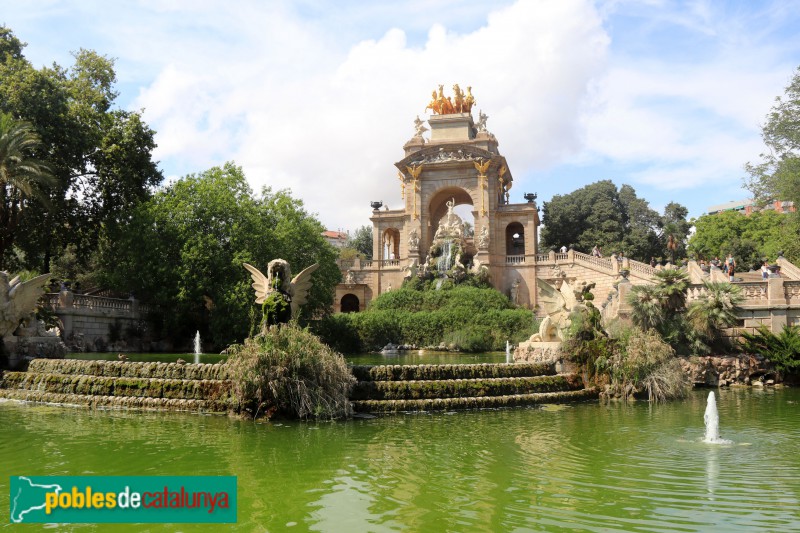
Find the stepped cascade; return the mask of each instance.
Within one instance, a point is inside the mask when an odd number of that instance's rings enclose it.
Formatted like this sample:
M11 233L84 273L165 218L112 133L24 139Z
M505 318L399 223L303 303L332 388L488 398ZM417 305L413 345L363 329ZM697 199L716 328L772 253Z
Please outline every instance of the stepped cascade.
M16 400L106 408L124 408L225 413L232 404L231 385L225 364L134 363L130 362L37 359L31 362L27 372L5 372L0 380L0 398ZM598 390L586 387L576 374L556 374L551 365L538 363L495 364L394 365L355 366L351 368L358 381L350 395L355 412L389 413L393 412L490 408L565 402L598 398Z
M140 363L132 362L36 359L30 362L27 372L5 372L0 380L0 398L48 403L68 404L95 407L130 408L179 411L226 412L228 408L231 386L225 365L216 364Z
M358 381L351 394L354 410L358 412L391 413L390 412L491 408L566 402L598 398L598 391L593 388L585 388L581 378L575 374L556 374L551 365L524 363L501 364L405 365L356 366L352 370Z

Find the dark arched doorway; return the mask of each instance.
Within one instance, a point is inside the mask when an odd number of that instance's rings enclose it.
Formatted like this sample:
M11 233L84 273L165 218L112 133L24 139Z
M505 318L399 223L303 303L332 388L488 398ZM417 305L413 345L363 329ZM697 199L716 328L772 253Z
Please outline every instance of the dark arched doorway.
M525 245L524 228L520 222L513 222L506 227L505 235L506 249L506 256L517 256L525 254Z
M340 309L342 313L360 312L360 303L358 297L352 294L347 294L342 297L340 304Z

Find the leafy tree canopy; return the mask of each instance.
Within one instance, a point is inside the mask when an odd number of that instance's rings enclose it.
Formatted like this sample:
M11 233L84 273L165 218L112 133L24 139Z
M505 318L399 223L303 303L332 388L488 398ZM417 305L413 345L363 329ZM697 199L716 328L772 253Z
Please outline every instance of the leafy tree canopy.
M606 255L619 251L634 259L647 262L652 257L668 257L667 243L671 234L676 245L675 258L685 257L685 242L691 225L685 220L688 210L676 202L668 204L663 215L650 208L647 201L637 197L634 189L627 184L618 189L611 180L602 180L565 195L557 195L543 205L543 228L541 236L543 248L557 248L563 245L572 246L579 251L589 253L594 246L601 246Z
M358 228L349 238L346 247L349 248L354 249L366 259L372 259L373 255L373 228L365 225Z
M289 262L294 275L314 263L321 264L312 277L314 284L304 311L305 315L326 313L332 300L334 287L341 277L335 261L338 252L321 237L324 227L304 209L302 202L294 199L285 191L274 192L266 187L259 197L253 194L240 167L228 163L199 174L189 175L157 193L134 210L129 220L120 221L103 251L102 260L105 281L116 290L133 292L141 301L157 303L159 309L168 310L162 317L151 317L166 328L160 334L179 340L188 338L197 330L219 347L245 339L252 324L260 324L260 309L253 303L255 298L249 275L242 265L245 261L263 270L271 259L282 258Z
M689 242L689 252L699 259L709 260L717 257L722 259L729 253L733 254L740 268L749 269L757 268L764 259L775 261L779 251L785 251L789 260L788 252L796 247L797 234L787 215L770 211L757 212L748 216L732 211L702 216L694 222L696 230Z
M31 124L42 143L32 156L48 163L57 179L45 190L51 210L27 210L17 225L27 230L14 235L15 250L7 248L0 250L2 268L36 268L47 271L51 259L57 256L71 244L76 247L79 257L88 262L104 231L117 224L139 203L147 199L163 177L151 157L155 147L154 132L142 121L141 113L114 109L116 77L113 60L89 50L81 49L73 53L74 64L67 68L57 65L35 69L23 55L24 45L7 27L0 27L0 111Z

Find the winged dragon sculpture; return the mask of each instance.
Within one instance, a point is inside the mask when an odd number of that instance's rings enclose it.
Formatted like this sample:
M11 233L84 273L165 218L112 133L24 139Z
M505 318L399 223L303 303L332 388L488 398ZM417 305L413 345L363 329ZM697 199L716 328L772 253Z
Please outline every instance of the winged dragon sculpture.
M2 271L0 275L0 338L13 334L18 327L21 320L31 315L35 309L38 299L44 293L43 288L51 274L41 275L24 282L20 281L20 277L16 276L8 282L9 273Z
M319 267L318 263L311 265L292 278L289 263L282 259L275 259L268 263L266 276L252 265L246 263L242 264L251 274L256 295L255 303L260 304L268 303L269 308L267 312L267 320L268 324L284 323L297 316L301 307L307 300L308 294L312 285L311 274Z
M564 331L570 324L569 316L572 310L578 305L578 301L572 288L566 281L562 281L558 288L539 278L537 280L538 302L547 313L540 325L539 332L533 335L530 340L541 342L559 342L564 340Z

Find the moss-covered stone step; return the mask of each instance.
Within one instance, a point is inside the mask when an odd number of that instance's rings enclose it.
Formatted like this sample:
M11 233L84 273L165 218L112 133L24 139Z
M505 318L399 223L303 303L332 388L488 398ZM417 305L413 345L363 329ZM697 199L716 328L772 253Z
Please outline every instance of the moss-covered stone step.
M455 410L510 407L551 403L564 403L594 399L598 398L599 392L596 388L569 391L496 396L434 399L384 400L362 400L353 402L354 411L362 413L388 413L422 411Z
M575 390L584 388L582 380L575 374L561 374L562 375L505 378L458 379L450 380L396 381L361 381L356 384L350 396L351 400L394 400L477 397L484 396L499 396Z
M133 362L90 360L46 359L34 359L29 363L28 372L41 373L86 375L116 377L175 379L212 379L223 380L228 379L228 369L226 364L188 364L153 362Z
M359 365L352 367L352 372L358 381L405 381L500 378L529 377L547 375L554 375L555 371L552 365L536 363L484 363L482 364L449 364L427 365Z
M112 408L169 411L182 411L224 413L228 408L227 403L216 401L191 399L131 397L71 394L63 394L34 390L0 389L0 399L46 403L62 405L72 405L96 408Z
M224 380L200 379L172 379L129 377L116 377L76 374L63 374L31 372L29 368L29 372L5 372L0 380L0 389L25 390L61 394L119 397L132 397L226 401L231 395L231 382Z

